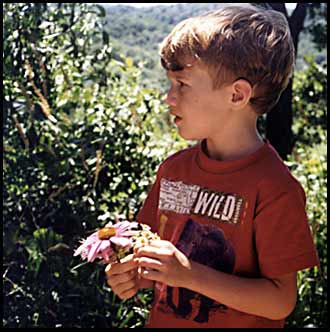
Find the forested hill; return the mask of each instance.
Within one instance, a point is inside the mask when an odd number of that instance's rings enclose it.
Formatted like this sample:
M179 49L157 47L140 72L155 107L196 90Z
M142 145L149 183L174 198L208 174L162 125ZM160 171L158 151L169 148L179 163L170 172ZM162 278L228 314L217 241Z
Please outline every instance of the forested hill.
M105 7L107 15L107 31L109 34L116 54L122 54L127 57L131 57L135 63L142 61L146 63L143 73L143 81L148 85L163 89L166 85L166 79L159 62L158 50L159 44L177 23L188 17L195 16L212 10L219 9L232 4L233 3L179 3L179 4L168 6L161 5L152 7L141 8L137 8L130 6L122 5L112 6L114 5L101 4ZM308 35L304 33L300 39L298 57L298 69L303 64L302 56L306 54L311 54L315 51L314 46ZM246 5L246 3L235 3L235 5Z
M113 6L108 6L104 4L107 14L107 31L110 36L116 52L133 58L136 63L140 61L146 62L145 68L143 72L143 77L147 85L159 88L165 86L167 81L159 62L158 50L159 44L177 23L188 17L195 16L213 10L222 8L230 3L181 3L176 5L168 6L161 5L147 8L137 8L123 5Z
M169 6L162 5L146 8L136 8L129 6L117 5L119 6L107 6L106 9L108 16L108 26L110 35L115 38L125 42L127 46L134 46L138 45L144 48L157 50L158 44L173 27L175 25L182 20L191 16L195 16L213 10L225 7L228 3L184 3L175 5Z

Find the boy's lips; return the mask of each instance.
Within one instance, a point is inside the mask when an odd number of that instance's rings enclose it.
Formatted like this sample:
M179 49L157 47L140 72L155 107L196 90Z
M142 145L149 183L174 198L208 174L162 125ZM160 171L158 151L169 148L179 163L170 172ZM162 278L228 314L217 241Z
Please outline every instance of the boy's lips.
M182 118L182 117L172 112L170 112L171 115L175 117L174 121L176 124L183 119Z
M181 123L182 117L178 116L179 115L172 114L175 118L174 117L174 122L177 126L180 121Z
M174 122L177 126L180 121L181 123L182 118L178 116L175 116Z

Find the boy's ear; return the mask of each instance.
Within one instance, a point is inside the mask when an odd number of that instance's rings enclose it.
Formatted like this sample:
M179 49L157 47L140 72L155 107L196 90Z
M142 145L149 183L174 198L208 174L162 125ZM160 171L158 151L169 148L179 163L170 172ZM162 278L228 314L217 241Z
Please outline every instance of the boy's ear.
M237 107L243 107L249 103L250 99L252 96L253 89L251 85L247 80L243 79L237 79L232 85L232 89L231 100L232 106Z

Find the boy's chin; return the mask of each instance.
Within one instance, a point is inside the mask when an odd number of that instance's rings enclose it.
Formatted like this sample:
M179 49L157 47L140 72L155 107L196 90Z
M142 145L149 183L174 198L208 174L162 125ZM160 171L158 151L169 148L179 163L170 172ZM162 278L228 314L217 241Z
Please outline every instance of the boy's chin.
M185 140L190 141L194 141L201 140L204 139L199 137L199 136L191 134L192 133L186 133L179 130L179 133L180 137L184 139Z

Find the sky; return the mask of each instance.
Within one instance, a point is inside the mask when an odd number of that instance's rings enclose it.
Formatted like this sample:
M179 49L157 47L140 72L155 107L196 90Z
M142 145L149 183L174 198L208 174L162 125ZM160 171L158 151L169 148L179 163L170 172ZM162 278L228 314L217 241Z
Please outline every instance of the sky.
M107 3L107 5L128 5L136 7L149 7L159 5L174 5L178 3ZM286 3L286 5L289 9L293 9L296 7L296 3Z
M136 7L149 7L159 5L174 5L178 3L105 3L108 5L128 5Z

